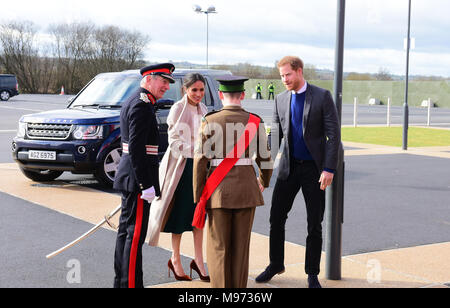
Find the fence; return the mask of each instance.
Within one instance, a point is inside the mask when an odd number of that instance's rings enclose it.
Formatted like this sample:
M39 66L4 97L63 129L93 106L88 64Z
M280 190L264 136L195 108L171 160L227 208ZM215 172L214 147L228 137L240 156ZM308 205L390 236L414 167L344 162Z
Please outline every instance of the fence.
M426 125L428 126L432 126L431 119L433 104L431 98L427 98L429 99L423 102L422 107L426 107L427 109L427 116ZM387 98L386 111L386 126L389 127L392 125L392 120L391 122L392 114L392 101L390 97ZM353 103L354 107L353 108L353 127L357 127L358 125L358 121L359 101L357 97L355 97Z
M380 100L383 104L387 104L387 98L390 97L392 106L402 106L404 101L405 85L405 81L357 81L345 80L343 83L343 104L352 104L354 97L358 97L361 102L367 102L370 98L374 97ZM430 98L437 108L450 108L450 81L444 80L442 81L410 81L409 86L409 103L410 107L420 107L423 100ZM263 87L263 98L267 100L268 94L267 89L269 82L273 82L275 87L275 96L286 90L283 84L280 80L273 80L253 79L246 82L247 98L251 98L255 93L255 87L259 81ZM315 85L328 90L333 94L333 80L308 80L308 83Z

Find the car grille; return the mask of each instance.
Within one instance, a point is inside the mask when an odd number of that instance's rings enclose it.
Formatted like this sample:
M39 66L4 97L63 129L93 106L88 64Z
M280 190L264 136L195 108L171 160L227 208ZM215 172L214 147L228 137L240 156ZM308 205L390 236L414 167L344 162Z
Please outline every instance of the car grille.
M45 124L27 123L27 135L30 139L51 140L64 140L68 139L72 130L72 125L62 124Z

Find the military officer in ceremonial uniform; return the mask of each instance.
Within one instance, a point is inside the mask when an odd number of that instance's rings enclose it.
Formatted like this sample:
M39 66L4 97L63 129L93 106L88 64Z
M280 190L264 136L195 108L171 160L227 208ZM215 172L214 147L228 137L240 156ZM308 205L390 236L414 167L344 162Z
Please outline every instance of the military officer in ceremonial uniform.
M165 93L175 81L171 75L175 68L172 64L160 64L143 68L140 72L143 77L138 95L125 102L121 110L120 122L121 130L121 139L123 146L123 154L115 178L114 189L122 192L122 210L116 244L114 265L115 269L115 275L114 288L143 288L142 255L142 246L146 237L149 215L150 205L154 198L160 195L160 189L158 175L159 162L158 157L159 134L154 105Z
M264 205L262 191L269 186L273 165L268 147L265 126L261 118L253 115L254 119L258 118L259 125L254 125L255 135L244 153L227 174L214 191L206 205L208 219L207 262L213 288L246 288L248 280L249 256L249 249L252 226L256 207ZM242 108L241 103L245 96L244 82L249 79L235 76L226 76L218 79L220 84L219 94L224 106L222 110L207 114L202 121L201 137L196 149L196 156L194 162L194 197L196 204L201 199L207 180L216 169L221 169L220 165L225 157L229 157L251 118L251 114ZM251 160L255 156L259 171L258 178Z

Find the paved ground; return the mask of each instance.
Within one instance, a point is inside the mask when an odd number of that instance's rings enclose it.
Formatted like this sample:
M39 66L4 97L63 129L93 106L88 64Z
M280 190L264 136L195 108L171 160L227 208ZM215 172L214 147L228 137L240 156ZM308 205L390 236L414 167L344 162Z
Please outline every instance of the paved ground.
M329 281L321 277L324 287L445 287L450 281L450 265L447 261L450 257L450 174L450 147L411 149L407 152L394 148L351 143L346 143L345 222L343 226L343 238L342 281ZM111 287L113 279L113 256L115 232L109 229L101 230L78 246L50 260L44 259L46 255L85 232L120 203L120 197L113 192L101 189L91 176L77 176L66 173L56 182L40 185L27 180L12 161L10 154L10 141L15 134L17 120L22 114L64 107L60 97L50 96L32 102L30 98L0 106L0 220L1 244L0 258L3 269L0 278L0 287ZM268 216L274 179L271 186L264 194L267 206L257 209L252 240L249 287L306 287L306 279L303 269L306 228L304 203L301 194L297 199L289 218L287 227L286 260L287 272L262 286L254 284L254 278L268 263ZM170 238L163 234L159 248L144 247L144 261L145 285L155 287L209 287L198 281L187 284L179 284L167 277L167 262L170 256ZM182 248L185 271L193 254L191 235L186 233ZM74 262L79 262L81 283L69 284Z

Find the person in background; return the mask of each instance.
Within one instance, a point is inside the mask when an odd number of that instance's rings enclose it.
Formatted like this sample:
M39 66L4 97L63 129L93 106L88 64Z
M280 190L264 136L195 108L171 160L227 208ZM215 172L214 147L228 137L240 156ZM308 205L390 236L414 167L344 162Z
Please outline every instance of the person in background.
M273 82L270 82L269 86L268 87L268 99L270 100L275 98L274 94L275 92L275 88L273 84Z
M256 87L256 95L257 93L256 99L262 99L262 87L260 83L258 83Z

